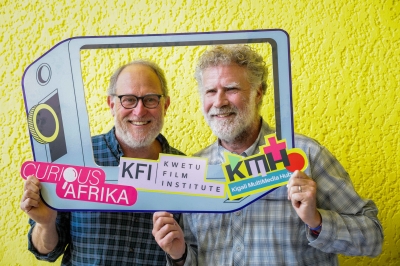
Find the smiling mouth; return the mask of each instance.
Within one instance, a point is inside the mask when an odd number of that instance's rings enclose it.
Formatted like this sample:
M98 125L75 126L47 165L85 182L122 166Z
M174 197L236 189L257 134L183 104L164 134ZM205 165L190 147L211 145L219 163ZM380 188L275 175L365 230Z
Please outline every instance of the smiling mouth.
M138 126L146 125L147 124L151 122L149 121L127 121L133 125Z
M229 113L215 114L211 115L218 118L224 118L230 116L234 114L235 113L231 112Z

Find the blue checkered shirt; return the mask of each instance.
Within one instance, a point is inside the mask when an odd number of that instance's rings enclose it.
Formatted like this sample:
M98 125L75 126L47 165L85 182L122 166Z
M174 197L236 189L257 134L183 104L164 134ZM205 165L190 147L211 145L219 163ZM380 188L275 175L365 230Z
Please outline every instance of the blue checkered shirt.
M110 212L59 212L56 221L57 229L59 236L59 243L53 251L46 255L39 254L33 245L31 239L31 232L36 222L30 220L31 228L28 235L29 243L28 248L39 260L54 261L64 253L61 265L165 265L165 253L158 245L152 235L152 213ZM115 128L105 134L92 137L94 157L97 164L103 166L118 166L120 158L123 154L115 137ZM162 144L162 153L182 155L184 154L170 146L165 138L161 134L156 138Z
M185 238L189 248L185 265L230 265L241 266L274 265L278 266L287 265L338 265L337 253L354 256L359 255L375 256L381 253L383 238L383 231L377 216L378 211L374 203L370 200L360 198L354 189L351 181L347 173L340 164L328 150L315 141L302 135L295 135L295 146L305 152L309 161L309 167L304 172L317 183L317 208L321 214L323 223L322 230L318 237L314 236L298 216L287 197L287 190L286 185L279 188L239 211L224 214L202 213L183 214L183 220L181 224L184 228ZM194 155L209 158L209 164L221 164L224 160L223 153L225 149L217 142ZM275 133L264 121L258 138L255 143L241 155L248 156L259 152L258 146L265 145L264 135Z

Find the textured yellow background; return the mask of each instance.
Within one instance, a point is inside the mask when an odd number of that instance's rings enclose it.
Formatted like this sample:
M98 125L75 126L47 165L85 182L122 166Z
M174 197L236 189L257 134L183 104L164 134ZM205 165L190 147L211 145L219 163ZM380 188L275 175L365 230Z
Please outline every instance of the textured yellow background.
M21 79L26 67L60 41L75 36L171 33L282 28L290 34L291 48L295 130L315 138L329 148L337 157L348 171L360 195L374 199L380 211L379 216L384 227L385 239L382 254L377 258L353 257L340 256L341 265L400 265L400 170L398 164L399 146L400 84L400 4L399 0L295 1L224 0L180 1L122 0L118 1L69 0L48 1L20 0L0 0L0 68L1 92L0 119L1 129L0 196L1 202L0 265L48 265L38 262L27 250L27 218L19 208L23 182L19 175L19 168L24 161L32 159L22 95ZM198 109L199 104L192 75L194 59L202 49L190 48L186 50L157 50L152 56L168 71L173 106L168 112L164 132L173 145L190 154L212 142L213 138L206 126ZM111 122L103 94L110 72L116 65L134 58L132 51L121 51L115 54L83 51L82 54L86 88L89 96L88 105L93 133L100 133L110 128ZM264 117L271 122L271 93L263 108Z

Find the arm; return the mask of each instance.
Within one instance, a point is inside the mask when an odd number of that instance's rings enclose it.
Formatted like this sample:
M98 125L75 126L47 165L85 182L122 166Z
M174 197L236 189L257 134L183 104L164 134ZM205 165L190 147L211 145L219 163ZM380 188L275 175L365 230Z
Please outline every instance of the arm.
M372 201L361 199L354 189L351 181L347 173L340 164L329 151L319 145L315 147L313 145L310 150L316 149L315 155L311 154L310 159L310 170L309 174L312 178L301 172L294 173L288 184L289 199L292 201L292 204L300 218L311 227L317 227L322 220L322 227L319 233L315 234L308 230L307 236L310 242L310 245L327 253L339 253L344 255L359 256L376 256L381 253L383 238L383 233L381 225L377 217L378 210Z
M37 224L33 227L32 234L32 243L33 245L39 253L43 254L47 254L54 250L58 242L58 236L56 228L55 221L53 222L55 223L47 225Z
M54 261L62 254L66 244L62 245L59 236L59 230L60 226L56 226L61 220L65 220L66 214L57 214L57 211L51 209L40 199L40 192L41 186L40 181L35 177L31 176L27 178L24 184L24 192L21 201L20 207L30 218L31 229L28 235L29 243L29 250L34 253L37 258L50 261ZM64 225L60 228L67 228L69 227Z

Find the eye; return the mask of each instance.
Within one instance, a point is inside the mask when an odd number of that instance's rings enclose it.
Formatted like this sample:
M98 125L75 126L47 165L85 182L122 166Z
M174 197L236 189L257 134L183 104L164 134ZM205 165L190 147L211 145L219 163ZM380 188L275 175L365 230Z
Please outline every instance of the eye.
M126 96L122 98L122 101L125 103L132 103L136 102L136 98L134 97L132 97Z
M215 89L208 89L210 90L206 90L205 94L207 95L211 95L216 93L217 90Z
M231 88L226 88L226 93L232 94L233 93L237 93L239 90L239 88L233 87Z
M158 98L153 96L151 97L147 97L143 99L147 102L146 103L152 104L150 103L153 103L158 102Z

